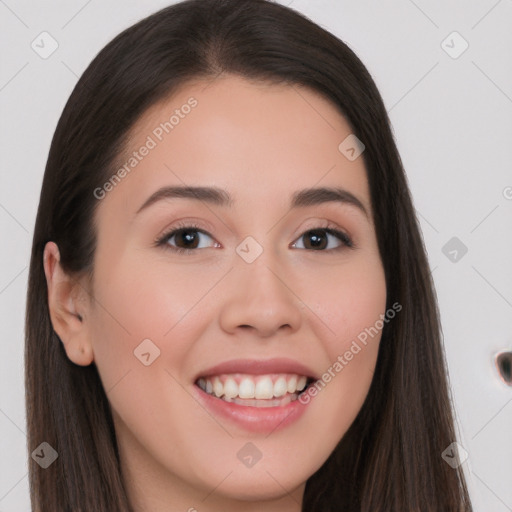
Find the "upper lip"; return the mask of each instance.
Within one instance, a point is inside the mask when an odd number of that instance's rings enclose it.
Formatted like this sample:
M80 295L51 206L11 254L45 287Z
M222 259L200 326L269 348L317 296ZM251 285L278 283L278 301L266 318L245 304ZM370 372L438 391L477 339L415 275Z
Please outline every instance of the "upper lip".
M206 377L223 374L230 374L237 373L257 375L281 373L296 374L300 376L305 376L316 380L315 372L305 365L289 358L275 358L266 360L248 359L237 359L226 361L206 369L197 374L195 380L201 377Z

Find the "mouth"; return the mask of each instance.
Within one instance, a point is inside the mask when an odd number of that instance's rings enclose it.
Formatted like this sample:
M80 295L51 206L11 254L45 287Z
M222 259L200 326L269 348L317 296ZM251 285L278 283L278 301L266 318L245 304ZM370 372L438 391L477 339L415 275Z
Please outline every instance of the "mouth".
M297 400L301 393L305 392L308 386L316 380L312 377L303 374L287 373L252 374L246 373L224 373L212 375L202 376L195 381L195 385L207 394L223 401L243 406L259 408L283 407Z
M311 369L295 360L286 358L276 358L269 360L241 359L227 361L204 370L195 376L193 381L198 400L213 418L223 419L247 432L264 433L276 432L289 427L300 420L316 399L299 400L300 395L305 393L310 385L320 378Z

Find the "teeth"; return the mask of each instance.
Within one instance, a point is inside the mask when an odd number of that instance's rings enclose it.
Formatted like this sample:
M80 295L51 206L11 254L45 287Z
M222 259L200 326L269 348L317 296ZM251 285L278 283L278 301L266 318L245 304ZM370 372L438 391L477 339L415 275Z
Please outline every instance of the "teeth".
M283 377L279 377L274 384L273 393L275 397L279 397L284 396L287 392L287 383L285 378Z
M301 376L298 381L297 385L297 389L302 390L306 387L307 379L305 376Z
M267 376L260 378L256 385L255 396L256 399L269 399L273 397L273 384L271 378Z
M224 384L224 396L227 398L233 398L237 396L238 396L238 386L234 379L230 378L228 378Z
M219 378L217 377L215 377L213 383L213 392L217 397L221 397L223 394L224 393L223 386Z
M246 400L238 398L228 400L237 404L246 406L261 407L271 407L284 406L297 399L297 393L292 395L288 395L283 398L278 399L266 400L265 399L261 400Z
M283 374L261 375L252 375L232 374L205 378L200 378L196 384L207 393L228 401L242 404L246 401L281 399L279 402L283 401L282 397L289 397L301 391L306 387L308 377L304 376Z
M239 398L244 399L250 399L255 398L255 384L253 380L249 378L243 378L239 386L238 394Z
M293 376L288 380L287 385L287 389L288 393L292 393L297 389L297 377L295 376Z

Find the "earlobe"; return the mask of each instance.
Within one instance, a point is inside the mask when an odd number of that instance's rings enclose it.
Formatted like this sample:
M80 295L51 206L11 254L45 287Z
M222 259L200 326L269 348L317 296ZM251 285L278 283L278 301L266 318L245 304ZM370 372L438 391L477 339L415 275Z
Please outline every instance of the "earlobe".
M62 342L69 359L77 365L84 366L91 364L94 358L88 330L87 315L88 300L83 300L87 294L80 282L75 278L67 274L62 268L60 262L60 252L55 242L47 242L43 254L43 263L48 291L48 306L51 322L54 330Z

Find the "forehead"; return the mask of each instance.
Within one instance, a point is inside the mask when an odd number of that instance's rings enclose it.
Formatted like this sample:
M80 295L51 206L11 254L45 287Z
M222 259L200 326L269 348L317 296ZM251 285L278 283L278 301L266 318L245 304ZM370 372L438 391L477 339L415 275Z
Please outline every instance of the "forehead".
M342 186L359 197L370 213L371 209L363 157L350 162L338 147L351 133L351 127L334 105L318 93L308 88L289 84L272 84L250 81L232 74L206 81L189 82L172 95L149 108L133 126L124 152L118 160L116 169L125 166L124 179L109 195L108 201L123 200L125 208L135 210L156 188L171 185L203 185L218 186L229 190L235 205L249 205L254 202L261 207L262 201L288 202L291 190L323 186Z

